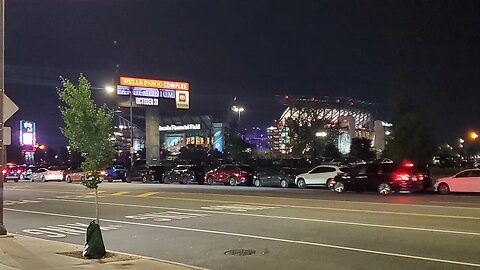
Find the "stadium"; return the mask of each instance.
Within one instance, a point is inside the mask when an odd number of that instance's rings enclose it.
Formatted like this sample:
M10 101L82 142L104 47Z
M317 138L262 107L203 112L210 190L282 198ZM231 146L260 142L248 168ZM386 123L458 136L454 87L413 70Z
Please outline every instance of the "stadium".
M288 154L291 150L289 144L288 127L287 123L292 119L302 125L307 125L314 120L318 119L323 120L327 123L326 129L333 128L338 129L339 133L338 142L338 148L342 154L347 154L350 149L351 139L357 137L362 137L372 139L374 130L374 122L375 104L361 100L345 97L336 97L326 96L318 98L314 97L278 96L275 99L286 107L277 122L275 127L270 127L268 131L271 144L271 149L279 152L283 154Z

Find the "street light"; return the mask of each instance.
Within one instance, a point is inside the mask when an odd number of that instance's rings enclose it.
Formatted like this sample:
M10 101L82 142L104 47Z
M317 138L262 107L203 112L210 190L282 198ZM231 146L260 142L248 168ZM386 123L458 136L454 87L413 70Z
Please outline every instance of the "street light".
M238 112L238 122L240 122L241 114L242 111L243 113L244 109L243 107L232 106L232 111L237 112Z
M469 135L472 140L476 140L477 139L479 135L474 131L471 131L469 134Z
M317 137L326 137L327 136L327 132L323 131L319 132L316 132L315 135Z
M112 86L109 85L105 87L105 90L109 93L113 93L115 90L116 89Z

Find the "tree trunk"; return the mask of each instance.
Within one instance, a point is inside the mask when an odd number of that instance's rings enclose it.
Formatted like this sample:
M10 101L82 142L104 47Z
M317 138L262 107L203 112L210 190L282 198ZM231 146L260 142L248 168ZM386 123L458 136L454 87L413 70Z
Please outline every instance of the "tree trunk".
M98 195L98 188L95 188L95 199L96 215L96 223L99 224L99 210Z

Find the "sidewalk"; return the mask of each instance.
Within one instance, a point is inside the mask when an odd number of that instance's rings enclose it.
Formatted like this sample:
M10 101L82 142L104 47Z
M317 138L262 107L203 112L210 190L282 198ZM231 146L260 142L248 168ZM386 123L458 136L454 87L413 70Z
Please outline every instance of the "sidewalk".
M197 267L145 257L117 252L112 252L108 251L106 258L97 260L90 260L67 255L73 253L78 254L83 250L83 246L19 235L8 234L10 235L0 237L0 270L30 270L73 269L77 270L86 269L130 269L141 270L145 269L174 270L195 270L205 269Z

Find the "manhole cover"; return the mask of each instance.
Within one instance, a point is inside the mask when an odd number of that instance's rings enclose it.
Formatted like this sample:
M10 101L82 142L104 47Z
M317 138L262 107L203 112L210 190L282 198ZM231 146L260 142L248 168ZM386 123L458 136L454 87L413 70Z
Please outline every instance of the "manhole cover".
M255 254L256 251L252 249L233 249L235 250L230 250L225 252L226 255L239 256L246 256L250 255Z

